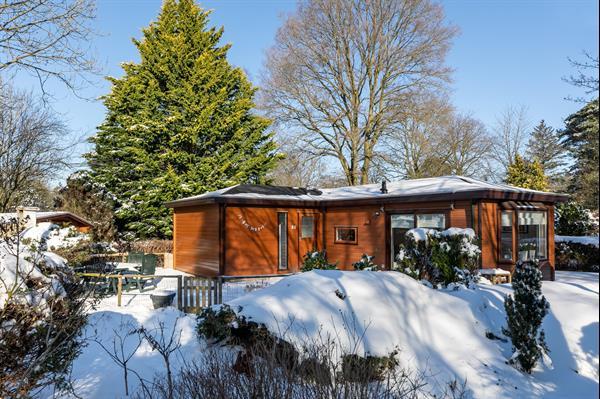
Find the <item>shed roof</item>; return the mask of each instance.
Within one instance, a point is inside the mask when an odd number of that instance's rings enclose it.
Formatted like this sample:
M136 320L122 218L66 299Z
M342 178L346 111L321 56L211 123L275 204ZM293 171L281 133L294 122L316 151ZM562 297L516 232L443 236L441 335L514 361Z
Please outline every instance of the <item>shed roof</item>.
M49 222L58 221L69 220L75 224L80 226L84 226L93 227L92 223L81 217L71 212L65 211L51 211L41 212L37 211L35 214L37 222ZM6 219L18 217L16 212L12 212L10 213L0 213L0 219L4 218Z
M520 188L503 184L486 182L471 178L453 175L440 177L393 181L387 183L387 193L381 192L381 183L336 188L310 189L305 188L258 185L238 185L206 193L169 202L165 205L172 208L211 203L222 203L307 206L334 206L355 205L372 203L401 202L443 199L453 200L489 198L493 199L556 202L566 200L569 196L562 194L552 193Z

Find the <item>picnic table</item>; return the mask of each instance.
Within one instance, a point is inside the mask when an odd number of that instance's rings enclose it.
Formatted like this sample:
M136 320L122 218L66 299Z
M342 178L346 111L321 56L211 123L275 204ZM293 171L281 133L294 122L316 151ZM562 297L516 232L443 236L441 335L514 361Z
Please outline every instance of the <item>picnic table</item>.
M113 271L125 271L127 270L132 271L139 272L143 264L139 263L127 262L107 262L107 264L111 266Z

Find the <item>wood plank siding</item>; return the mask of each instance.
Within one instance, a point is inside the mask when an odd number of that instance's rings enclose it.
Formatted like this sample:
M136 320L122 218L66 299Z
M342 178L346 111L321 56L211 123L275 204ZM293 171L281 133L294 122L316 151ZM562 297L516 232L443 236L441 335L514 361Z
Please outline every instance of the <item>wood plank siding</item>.
M377 264L385 263L386 255L385 222L385 215L381 212L378 217L375 212L380 212L378 207L363 207L359 208L331 208L327 210L326 215L325 238L328 261L338 263L338 268L342 270L353 270L352 264L360 260L362 254L366 253L375 257L373 261ZM356 244L335 242L335 227L357 227L357 240Z
M337 208L328 208L326 212L325 239L328 258L331 262L338 262L338 268L345 270L353 270L352 264L360 260L363 254L374 256L374 264L390 266L390 253L388 229L389 225L386 219L392 214L399 213L438 212L446 214L446 227L471 227L471 203L466 201L446 202L412 203L388 204L384 206ZM335 227L357 227L357 240L355 244L335 242Z
M225 218L225 275L285 274L299 271L302 258L310 248L313 240L304 239L300 237L302 216L313 216L316 220L316 237L321 237L320 212L314 209L257 207L226 207ZM287 213L287 269L279 269L278 264L279 247L278 243L278 213ZM313 241L317 250L323 247L319 239Z
M482 252L481 268L502 268L510 271L514 270L514 262L500 262L500 210L511 204L501 199L488 199L461 200L444 200L412 202L399 201L364 204L345 203L334 206L313 206L299 207L294 204L271 205L214 203L202 205L180 206L174 209L174 265L176 269L200 276L282 274L299 272L303 256L309 251L326 249L329 262L336 262L340 270L353 270L352 264L360 260L363 254L373 255L375 264L389 267L391 263L391 215L398 214L441 213L445 215L445 227L473 228L480 239ZM548 258L542 261L542 270L546 279L554 279L554 227L553 202L536 203L547 212ZM281 214L285 214L287 219L287 239L284 245L279 242L279 222L283 220ZM351 230L355 230L355 237L344 241L336 240L336 227L344 227L351 231L349 236L354 237ZM313 222L314 234L310 237L302 237L303 216L305 228ZM286 248L287 267L279 268L281 248ZM516 223L514 229L513 254L517 255L518 236Z
M197 206L183 207L176 209L173 216L175 233L173 245L174 267L178 270L201 276L216 276L220 274L219 265L219 205L203 205Z

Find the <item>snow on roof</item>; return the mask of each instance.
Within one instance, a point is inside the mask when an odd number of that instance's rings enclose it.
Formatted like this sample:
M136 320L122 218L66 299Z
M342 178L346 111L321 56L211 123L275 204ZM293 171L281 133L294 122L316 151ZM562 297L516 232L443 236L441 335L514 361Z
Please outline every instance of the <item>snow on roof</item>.
M487 190L527 194L556 195L558 194L520 188L503 184L486 182L467 177L454 175L438 177L395 181L387 182L387 193L381 193L381 183L333 188L325 188L317 190L308 190L295 187L286 188L291 194L266 194L258 192L250 192L250 190L241 190L237 188L247 185L238 185L167 203L175 205L181 202L192 202L220 198L268 199L277 200L310 200L314 201L366 199L377 197L405 197L417 195L450 194Z
M86 225L93 226L90 222L79 216L71 212L65 211L51 211L39 212L35 212L36 220L50 220L61 217L66 217L74 219L83 224L88 224ZM17 218L18 216L16 212L9 213L0 213L0 220L8 220L12 218Z

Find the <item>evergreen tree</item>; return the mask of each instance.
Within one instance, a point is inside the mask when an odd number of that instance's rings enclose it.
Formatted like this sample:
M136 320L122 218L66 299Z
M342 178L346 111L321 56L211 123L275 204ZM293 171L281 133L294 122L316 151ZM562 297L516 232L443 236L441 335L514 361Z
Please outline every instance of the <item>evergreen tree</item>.
M93 227L91 233L95 240L102 241L111 241L115 238L114 213L113 215L114 199L105 188L93 182L87 172L83 171L75 173L68 177L66 186L59 189L54 201L54 207L57 209L72 212L82 217L92 223Z
M517 154L513 162L508 167L506 179L506 183L511 185L528 189L544 191L548 189L548 179L544 172L543 168L540 162L536 159L529 161Z
M539 124L534 128L530 136L527 147L527 155L528 159L537 159L541 164L545 174L549 176L555 176L558 168L564 164L564 159L566 151L560 140L559 134L551 127L547 125L543 119Z
M191 0L166 0L156 21L143 30L143 39L133 41L140 54L141 63L123 63L124 74L122 78L109 78L113 85L111 93L103 98L108 114L92 141L96 148L86 156L93 180L105 187L117 197L116 217L119 229L133 232L136 237L170 237L172 232L170 211L162 205L166 201L202 193L239 183L265 182L265 175L276 163L275 146L271 134L265 133L271 122L252 113L255 90L241 69L232 67L225 57L230 46L217 46L224 30L207 27L209 13L204 11Z
M517 363L523 371L530 373L543 353L549 351L545 341L544 331L540 329L543 319L548 311L549 305L541 291L542 274L537 261L533 262L518 262L512 281L513 295L507 295L505 299L505 309L507 317L507 328L502 332L511 339L514 353L511 359L511 363Z
M599 185L599 103L597 98L587 104L582 109L571 115L565 121L566 125L565 129L561 132L562 141L569 149L575 161L571 169L571 173L572 179L569 187L569 191L574 194L574 198L580 202L587 208L598 211Z

